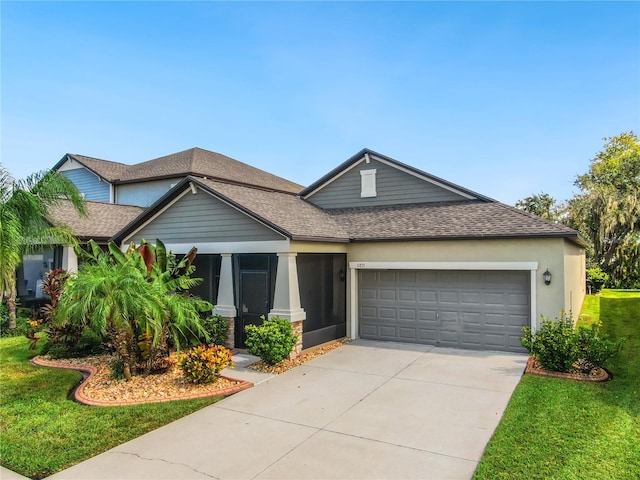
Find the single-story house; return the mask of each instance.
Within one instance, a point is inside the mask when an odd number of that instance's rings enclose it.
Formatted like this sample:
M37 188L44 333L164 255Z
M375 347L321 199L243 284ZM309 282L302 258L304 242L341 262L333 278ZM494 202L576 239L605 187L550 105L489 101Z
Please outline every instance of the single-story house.
M90 217L83 220L64 208L52 215L52 221L69 225L82 238L112 239L124 248L131 242L162 240L176 255L197 247L196 274L205 281L192 292L214 303L216 312L227 318L234 331L234 347L244 347L244 326L261 322L261 316L278 316L290 320L301 335L298 350L343 336L485 350L523 351L519 341L523 326L537 326L541 314L553 318L561 311L578 314L585 294L585 243L573 229L542 219L365 148L306 188L218 153L196 148L137 164L129 165L72 154L65 155L54 168L74 181L89 203ZM73 252L65 247L57 257L56 265L74 268Z

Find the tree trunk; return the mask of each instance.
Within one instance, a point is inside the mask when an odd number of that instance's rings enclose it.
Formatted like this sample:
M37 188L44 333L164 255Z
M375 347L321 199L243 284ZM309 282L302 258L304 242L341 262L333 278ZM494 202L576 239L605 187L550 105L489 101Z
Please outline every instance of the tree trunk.
M8 329L14 329L17 327L16 302L16 296L17 296L15 288L12 288L9 293L6 300L9 317L9 324Z

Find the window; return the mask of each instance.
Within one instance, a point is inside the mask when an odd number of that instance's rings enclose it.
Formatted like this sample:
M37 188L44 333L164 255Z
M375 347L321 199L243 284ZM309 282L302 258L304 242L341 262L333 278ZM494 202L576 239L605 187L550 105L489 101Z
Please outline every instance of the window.
M361 180L361 198L373 197L377 197L376 186L376 169L372 169L368 170L360 170Z

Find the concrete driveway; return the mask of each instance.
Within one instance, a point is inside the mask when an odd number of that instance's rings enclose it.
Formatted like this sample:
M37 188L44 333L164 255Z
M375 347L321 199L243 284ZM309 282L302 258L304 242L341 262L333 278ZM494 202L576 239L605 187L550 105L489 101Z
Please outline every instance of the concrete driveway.
M104 453L49 478L56 479L195 479L215 478L262 479L396 478L467 479L471 477L525 368L526 356L503 353L466 351L425 346L359 340L315 359L301 366Z

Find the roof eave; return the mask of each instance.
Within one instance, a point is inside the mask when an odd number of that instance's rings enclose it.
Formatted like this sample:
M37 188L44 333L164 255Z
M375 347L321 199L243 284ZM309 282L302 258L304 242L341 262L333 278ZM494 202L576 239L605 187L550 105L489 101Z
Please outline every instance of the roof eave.
M560 233L556 234L549 233L539 234L531 233L533 234L511 234L497 235L493 234L487 235L473 235L463 236L465 235L437 236L414 236L392 237L352 237L351 241L355 243L376 242L407 241L452 241L475 240L502 240L525 239L556 238L563 238L573 242L583 247L587 246L579 243L577 235Z

